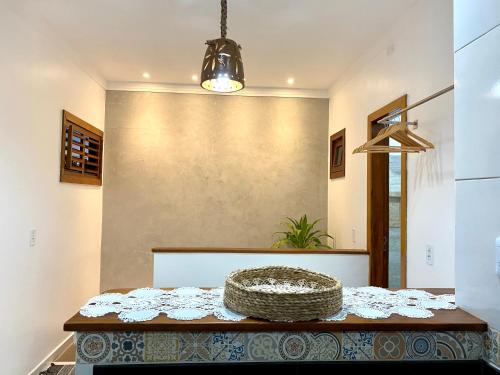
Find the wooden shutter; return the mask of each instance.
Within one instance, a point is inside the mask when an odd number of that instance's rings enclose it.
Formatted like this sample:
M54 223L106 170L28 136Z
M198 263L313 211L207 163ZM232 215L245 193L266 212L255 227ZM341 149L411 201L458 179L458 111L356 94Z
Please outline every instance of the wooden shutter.
M62 138L61 153L61 166L60 181L85 184L102 185L102 161L103 139L103 132L68 112L63 110Z

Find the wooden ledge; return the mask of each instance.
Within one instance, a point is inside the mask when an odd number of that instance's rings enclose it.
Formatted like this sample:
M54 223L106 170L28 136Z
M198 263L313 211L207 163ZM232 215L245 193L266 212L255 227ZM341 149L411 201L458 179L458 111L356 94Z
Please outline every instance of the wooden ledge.
M96 331L167 331L177 332L182 331L203 332L222 331L268 332L277 331L316 331L329 332L352 331L477 331L482 332L487 330L487 323L460 309L454 310L433 310L434 316L427 319L421 319L411 318L394 315L386 319L366 319L350 314L345 321L316 321L288 323L284 322L272 322L263 320L248 318L240 322L224 321L219 320L213 316L208 316L198 320L183 321L170 319L164 313L150 321L143 322L125 323L117 318L117 313L111 313L101 317L91 318L82 316L78 312L64 324L64 330L85 332ZM435 294L453 293L454 289L423 289ZM132 289L115 289L107 292L127 293ZM163 288L167 291L171 288Z
M205 247L156 247L152 249L152 253L254 253L277 254L318 254L341 255L369 255L368 250L358 249L290 249L256 248L239 248Z

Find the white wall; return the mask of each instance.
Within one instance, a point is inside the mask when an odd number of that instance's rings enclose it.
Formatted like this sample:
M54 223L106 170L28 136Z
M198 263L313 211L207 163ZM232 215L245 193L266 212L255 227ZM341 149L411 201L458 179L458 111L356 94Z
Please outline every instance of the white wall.
M66 109L102 129L104 124L105 91L71 61L66 59L62 47L52 42L4 4L0 10L0 147L0 236L2 245L0 267L0 318L1 322L0 361L3 374L25 374L32 369L69 334L62 331L63 322L76 312L81 304L89 297L99 292L99 284L102 201L101 187L59 183L61 111ZM29 229L38 229L38 242L36 247L29 247Z
M329 232L333 234L338 248L366 248L366 174L366 155L360 154L352 155L352 150L367 140L367 115L404 94L408 94L408 105L454 83L453 82L452 0L438 1L418 1L407 13L394 15L394 25L388 25L388 32L360 58L331 88L330 115L330 134L346 127L346 177L329 181ZM449 93L408 113L408 120L419 120L420 125L416 133L432 141L437 149L408 157L408 287L454 287L454 182L453 159L453 95ZM425 261L425 247L428 243L434 247L434 266L428 266ZM352 241L352 228L356 230L355 242Z
M344 286L352 287L368 285L368 256L364 254L283 254L259 253L154 253L153 282L153 287L175 287L188 286L219 287L224 286L224 282L227 275L234 270L253 267L260 267L274 265L284 265L305 268L331 275L341 280Z
M455 66L455 76L456 88L455 92L456 184L456 296L458 305L485 320L496 329L500 329L500 276L495 274L495 239L500 236L500 154L498 143L500 136L500 53L500 2L491 0L480 0L472 2L462 0L454 2Z

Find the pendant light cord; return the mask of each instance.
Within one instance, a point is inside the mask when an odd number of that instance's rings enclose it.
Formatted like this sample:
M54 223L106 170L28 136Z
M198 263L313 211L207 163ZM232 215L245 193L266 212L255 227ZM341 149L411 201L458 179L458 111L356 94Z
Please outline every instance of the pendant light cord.
M220 25L221 31L221 38L226 38L227 30L227 0L221 0L221 21Z

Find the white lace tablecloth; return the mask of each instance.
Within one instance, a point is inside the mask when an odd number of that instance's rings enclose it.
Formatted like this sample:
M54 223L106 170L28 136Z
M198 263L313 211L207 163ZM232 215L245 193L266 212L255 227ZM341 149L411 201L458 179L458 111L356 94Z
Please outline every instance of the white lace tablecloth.
M180 320L196 320L212 314L220 320L233 321L240 321L247 317L226 308L223 303L224 288L218 288L205 290L194 287L182 287L168 291L151 288L135 289L126 294L116 293L105 293L92 298L80 309L80 314L87 317L97 317L112 313L117 313L119 319L125 322L138 322L152 320L160 314L164 314L173 319ZM422 290L406 289L395 291L374 287L360 287L356 288L343 288L343 307L340 312L323 320L332 321L340 321L346 319L347 315L351 314L370 319L382 319L387 318L393 314L414 318L429 318L433 316L432 310L447 309L456 309L455 303L455 296L451 294L435 295Z

